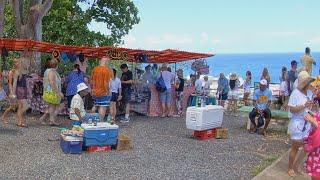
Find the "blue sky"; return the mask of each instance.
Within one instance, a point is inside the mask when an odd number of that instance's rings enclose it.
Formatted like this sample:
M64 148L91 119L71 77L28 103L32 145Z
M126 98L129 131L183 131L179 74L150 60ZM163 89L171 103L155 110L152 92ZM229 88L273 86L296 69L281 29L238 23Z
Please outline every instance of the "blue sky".
M161 50L169 48L189 51L218 53L248 53L271 52L297 52L304 51L305 46L310 46L313 51L320 51L320 15L319 11L320 5L320 0L263 0L167 0L133 0L139 10L140 23L134 26L130 33L124 39L125 43L123 47ZM108 31L103 24L92 23L89 28L108 34Z

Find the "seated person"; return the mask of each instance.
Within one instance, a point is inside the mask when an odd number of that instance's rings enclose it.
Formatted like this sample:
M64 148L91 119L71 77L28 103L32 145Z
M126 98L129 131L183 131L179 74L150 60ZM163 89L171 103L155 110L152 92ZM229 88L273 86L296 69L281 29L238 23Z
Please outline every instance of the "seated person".
M78 125L80 126L82 122L90 118L99 117L99 116L96 112L96 115L90 114L91 113L86 113L86 111L84 107L84 103L83 99L88 93L88 87L85 83L81 83L77 85L77 94L72 98L70 108L70 113L71 125Z
M267 88L268 84L267 80L263 79L260 81L260 85L259 89L255 90L254 94L253 95L254 107L252 111L251 113L250 111L249 117L253 126L253 127L250 131L250 133L254 133L257 132L257 125L255 121L255 117L260 114L265 118L265 124L262 132L261 133L262 135L266 135L266 130L270 121L271 117L271 112L269 108L272 99L272 95L271 91Z

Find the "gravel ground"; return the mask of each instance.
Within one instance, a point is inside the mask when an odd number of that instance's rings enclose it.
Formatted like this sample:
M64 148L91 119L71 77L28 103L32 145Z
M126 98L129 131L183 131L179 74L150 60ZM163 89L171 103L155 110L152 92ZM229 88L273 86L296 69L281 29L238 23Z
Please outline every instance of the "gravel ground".
M248 134L243 125L247 118L229 116L225 116L223 126L229 129L229 139L212 139L205 141L194 140L191 136L192 131L185 129L185 118L170 118L166 119L135 116L132 122L120 126L120 131L132 139L134 147L131 151L113 151L105 153L99 153L76 155L68 155L61 152L58 140L59 136L58 128L42 126L36 121L38 115L29 117L29 127L22 129L14 126L12 122L8 125L0 124L0 167L0 179L211 179L251 179L250 170L261 162L265 156L283 153L289 147L283 142L287 139L283 132L276 130L272 126L269 135L265 138L256 134ZM65 117L61 117L67 126L68 122Z

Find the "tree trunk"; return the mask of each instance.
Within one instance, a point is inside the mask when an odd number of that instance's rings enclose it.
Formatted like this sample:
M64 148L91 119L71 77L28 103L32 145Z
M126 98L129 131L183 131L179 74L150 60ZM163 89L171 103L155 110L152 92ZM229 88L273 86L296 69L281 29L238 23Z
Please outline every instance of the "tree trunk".
M0 38L2 38L4 33L4 15L6 0L0 0Z
M48 12L52 5L53 0L29 0L28 8L28 12L26 16L22 18L23 12L22 14L23 8L21 5L23 2L23 0L11 0L12 7L14 16L14 20L17 33L19 38L24 39L31 39L37 41L42 41L42 20L46 13ZM30 73L39 73L41 70L41 55L39 52L27 53L28 52L27 48L23 55L25 59L25 64L26 70Z

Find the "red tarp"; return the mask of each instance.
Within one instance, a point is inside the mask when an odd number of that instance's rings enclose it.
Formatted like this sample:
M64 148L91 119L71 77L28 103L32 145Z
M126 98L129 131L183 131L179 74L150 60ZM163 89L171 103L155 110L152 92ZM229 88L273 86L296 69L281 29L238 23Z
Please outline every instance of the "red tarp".
M48 53L52 53L53 50L57 50L61 52L72 53L77 53L75 54L83 53L87 57L100 58L113 51L114 57L111 59L116 59L123 60L122 55L126 56L128 61L132 61L137 62L137 56L143 54L148 56L148 63L171 63L184 61L189 60L205 58L210 57L215 55L211 54L197 53L175 50L169 49L161 51L144 50L136 49L123 48L119 47L108 46L100 47L78 46L62 45L44 42L39 42L31 40L21 39L4 39L0 38L0 48L5 47L9 51L22 51L26 50L33 51ZM117 59L117 53L120 56Z

